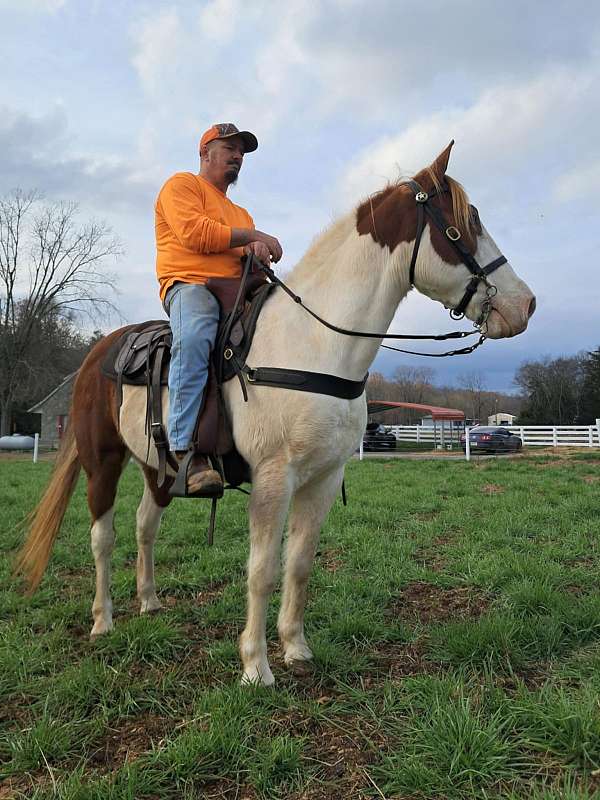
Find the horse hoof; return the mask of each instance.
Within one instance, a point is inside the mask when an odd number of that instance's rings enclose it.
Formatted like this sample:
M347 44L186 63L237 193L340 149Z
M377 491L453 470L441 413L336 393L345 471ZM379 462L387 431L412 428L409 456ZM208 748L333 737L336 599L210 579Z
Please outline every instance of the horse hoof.
M315 671L315 667L313 662L299 659L292 659L286 662L286 666L295 677L303 678L312 675Z
M95 623L90 634L90 641L93 642L100 637L105 635L109 633L113 630L113 623L108 624L103 622L101 623Z
M259 670L255 668L244 671L241 681L241 685L249 687L254 686L270 686L274 685L275 681L274 677L269 667L265 667L267 669Z
M140 614L156 614L162 610L162 606L160 601L156 598L145 601L142 601L140 608Z

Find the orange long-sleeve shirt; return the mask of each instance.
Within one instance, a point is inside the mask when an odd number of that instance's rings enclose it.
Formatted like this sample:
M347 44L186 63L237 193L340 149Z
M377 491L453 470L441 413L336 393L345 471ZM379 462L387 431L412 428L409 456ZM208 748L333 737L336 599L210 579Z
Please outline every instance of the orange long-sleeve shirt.
M190 173L177 173L166 181L159 193L155 206L155 228L157 253L156 270L160 288L160 296L163 301L170 286L177 281L188 283L205 283L209 277L239 277L241 273L240 259L243 254L243 247L229 248L232 227L254 228L254 222L246 210L230 201L226 195L200 176Z

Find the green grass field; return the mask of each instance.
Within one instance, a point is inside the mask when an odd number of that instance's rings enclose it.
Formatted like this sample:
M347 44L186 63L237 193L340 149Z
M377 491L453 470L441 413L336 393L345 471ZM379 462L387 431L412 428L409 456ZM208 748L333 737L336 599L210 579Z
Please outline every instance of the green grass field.
M600 791L600 518L599 514L600 456L593 452L478 461L354 460L347 469L348 508L337 502L325 525L310 588L306 633L316 655L314 673L292 676L284 669L275 631L278 596L272 603L267 632L276 688L240 688L237 642L245 614L244 566L247 555L246 496L230 493L221 505L215 547L204 545L208 508L202 501L176 501L165 515L156 550L158 592L166 608L157 616L139 618L135 596L135 511L142 483L136 468L128 466L119 491L113 581L115 632L94 644L88 641L94 580L83 477L80 482L40 591L29 600L10 579L10 562L21 535L14 528L40 494L52 465L0 460L0 550L0 797L73 800L139 800L143 798L450 798L490 798L546 800L596 797Z

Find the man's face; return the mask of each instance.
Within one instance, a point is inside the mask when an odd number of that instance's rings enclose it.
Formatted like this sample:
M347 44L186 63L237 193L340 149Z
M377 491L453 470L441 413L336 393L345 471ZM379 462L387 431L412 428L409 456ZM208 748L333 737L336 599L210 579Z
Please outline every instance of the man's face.
M207 165L212 173L215 177L224 179L227 184L234 184L237 180L242 164L245 152L243 139L239 136L234 136L227 138L214 140L207 145Z

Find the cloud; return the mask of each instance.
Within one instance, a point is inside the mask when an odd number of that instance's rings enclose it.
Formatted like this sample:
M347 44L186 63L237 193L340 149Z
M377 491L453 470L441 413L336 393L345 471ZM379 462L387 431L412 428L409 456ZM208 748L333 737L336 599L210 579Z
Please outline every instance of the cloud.
M597 204L598 187L600 184L600 160L590 162L577 164L577 166L561 175L556 181L554 187L554 196L561 202L565 203L574 200L580 200L584 198L595 197Z
M5 107L0 110L0 150L3 155L0 165L0 184L7 188L39 189L45 196L77 201L95 209L136 209L151 202L156 189L143 170L137 169L134 162L117 157L95 156L89 152L78 156L64 106L55 106L51 111L37 116Z
M186 39L187 35L177 10L172 7L163 10L147 18L135 28L136 51L132 58L132 62L139 76L145 91L151 95L157 93L161 87L175 79L183 58L181 43Z
M0 10L5 9L5 10L27 12L35 12L53 14L66 6L66 0L0 0Z
M230 40L234 37L239 17L240 5L238 0L211 0L201 9L198 20L200 30L205 37L223 43Z
M354 162L341 178L339 191L346 200L375 191L386 179L395 179L401 174L413 174L431 162L452 137L457 143L451 161L450 172L455 173L454 164L461 179L481 185L497 176L513 173L539 154L541 137L549 150L571 131L573 118L580 116L583 110L600 112L600 105L596 97L598 69L594 69L583 77L565 69L553 69L526 83L499 86L486 90L472 105L445 109L421 118L396 136L385 136L374 140L356 157Z
M274 14L272 2L243 3L239 0L211 0L196 16L185 8L168 8L158 15L149 15L134 26L132 63L151 107L150 117L176 120L188 131L203 129L213 122L234 120L246 127L259 127L263 135L286 120L299 96L294 86L300 87L293 70L301 69L305 59L299 41L300 34L315 15L309 0L290 0Z

